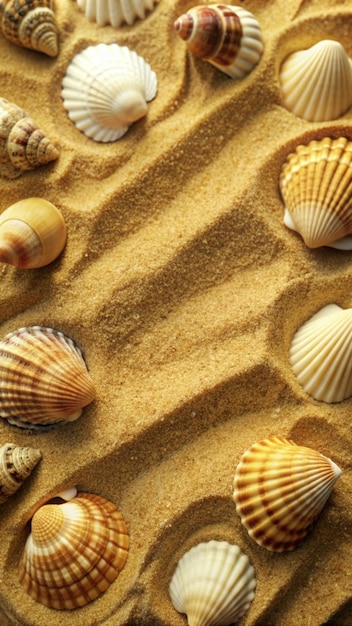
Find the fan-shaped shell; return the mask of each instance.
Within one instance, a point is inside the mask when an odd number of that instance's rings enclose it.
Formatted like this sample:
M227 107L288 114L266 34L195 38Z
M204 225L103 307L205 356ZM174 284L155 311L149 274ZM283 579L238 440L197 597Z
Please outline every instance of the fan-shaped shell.
M15 178L21 175L24 171L31 170L57 159L59 155L57 148L53 145L44 133L38 127L35 121L22 109L15 104L10 102L3 98L0 98L0 175L6 178Z
M233 78L242 78L249 74L259 61L263 52L263 43L260 25L252 13L241 7L236 6L211 4L195 6L186 13L180 16L174 23L174 27L178 34L186 43L188 50L195 56L209 62L226 74Z
M323 40L308 49L295 52L286 59L281 66L279 74L284 106L291 112L300 117L312 122L321 122L336 119L345 113L352 106L352 64L344 48L339 42L331 40Z
M51 57L56 57L58 53L58 30L51 0L3 0L0 4L0 10L1 30L6 39L19 46L41 52Z
M3 503L21 487L24 482L29 476L41 458L41 452L36 449L28 447L22 447L12 443L7 443L0 447L0 504Z
M179 561L171 581L169 590L172 602L176 610L186 614L189 626L227 626L238 620L248 609L254 597L256 583L254 569L248 558L237 545L232 545L225 541L212 541L201 543L190 549Z
M296 445L293 441L281 437L273 436L253 445L243 455L236 469L234 480L234 491L233 495L237 511L250 536L261 546L273 551L293 550L301 544L323 507L341 473L340 469L333 461L310 448Z
M77 0L78 7L85 12L85 16L91 21L95 21L99 26L103 26L109 24L115 28L119 27L124 23L132 25L135 20L140 19L144 20L148 12L152 11L157 0Z
M82 408L92 402L95 396L95 390L84 361L81 351L72 340L59 331L38 326L18 329L7 335L0 343L0 415L11 424L28 429L43 429L77 419L81 414Z
M147 102L155 97L157 90L157 80L156 75L146 61L135 52L126 47L115 44L99 44L85 49L74 57L68 68L62 84L62 95L64 106L70 118L75 124L77 128L96 141L105 142L115 141L124 135L131 124L147 114Z
M312 141L307 145L299 145L294 152L289 155L282 168L279 181L281 193L285 206L284 224L300 233L308 247L315 248L322 246L329 246L341 249L352 249L352 177L352 143L345 137L334 139L326 137L318 141Z
M352 309L343 309L335 304L330 304L324 307L303 324L296 332L293 338L290 349L290 362L293 370L299 382L308 394L318 400L330 403L342 401L352 396Z
M20 581L27 592L34 600L54 609L72 609L83 606L95 599L110 586L124 566L127 558L129 543L127 527L122 516L113 503L99 496L80 492L75 498L62 504L47 504L39 508L32 518L31 533L27 540L19 568Z

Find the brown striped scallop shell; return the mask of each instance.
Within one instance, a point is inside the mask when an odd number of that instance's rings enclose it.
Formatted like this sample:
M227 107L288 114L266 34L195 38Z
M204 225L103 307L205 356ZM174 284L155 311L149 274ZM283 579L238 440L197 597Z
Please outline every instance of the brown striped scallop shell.
M0 504L2 504L20 488L24 482L30 475L32 471L41 458L41 452L37 449L26 447L22 447L12 443L7 443L0 447Z
M0 4L0 22L2 33L6 39L18 46L41 52L51 57L56 57L58 53L58 30L51 0L3 0Z

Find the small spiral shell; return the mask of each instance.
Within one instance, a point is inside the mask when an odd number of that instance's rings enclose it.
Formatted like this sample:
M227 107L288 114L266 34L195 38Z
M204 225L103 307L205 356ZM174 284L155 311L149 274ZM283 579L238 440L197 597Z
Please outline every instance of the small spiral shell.
M19 489L30 474L41 458L41 454L39 450L27 447L21 447L12 443L7 443L0 447L0 504L3 503Z
M0 11L1 29L3 34L6 39L18 46L41 52L51 57L56 57L58 53L58 30L51 0L3 0L0 4Z

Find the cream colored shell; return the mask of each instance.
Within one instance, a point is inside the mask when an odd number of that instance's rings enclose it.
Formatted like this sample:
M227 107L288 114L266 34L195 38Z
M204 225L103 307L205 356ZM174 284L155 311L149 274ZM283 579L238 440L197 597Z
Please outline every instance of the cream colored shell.
M0 4L0 22L2 32L6 39L18 46L41 52L51 57L56 57L58 53L58 30L51 0L3 0Z
M86 17L91 21L96 22L99 26L110 25L117 28L124 24L132 25L138 19L144 20L148 13L152 11L156 0L77 0L78 7L84 12Z
M13 443L7 443L0 447L0 504L3 503L18 490L29 476L41 458L41 452L37 449L19 446Z
M254 597L256 584L254 569L248 558L237 545L232 545L225 541L211 541L198 544L185 553L178 563L170 584L169 590L172 602L176 610L187 615L188 626L227 626L238 620L248 609Z

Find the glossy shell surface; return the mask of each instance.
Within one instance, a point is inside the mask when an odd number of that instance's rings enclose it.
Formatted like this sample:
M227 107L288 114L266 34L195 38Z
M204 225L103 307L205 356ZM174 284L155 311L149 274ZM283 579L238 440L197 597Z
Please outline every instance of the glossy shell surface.
M99 26L110 25L117 28L124 24L131 25L138 19L144 20L149 12L153 10L155 4L154 0L77 0L78 7L84 12L86 17L91 21L96 22Z
M2 33L8 40L16 45L43 53L51 57L56 57L58 53L58 30L51 0L3 0L0 4L0 21Z
M41 458L41 452L37 449L28 447L24 447L11 443L7 443L0 447L0 504L2 504L20 488L24 482L29 476Z

